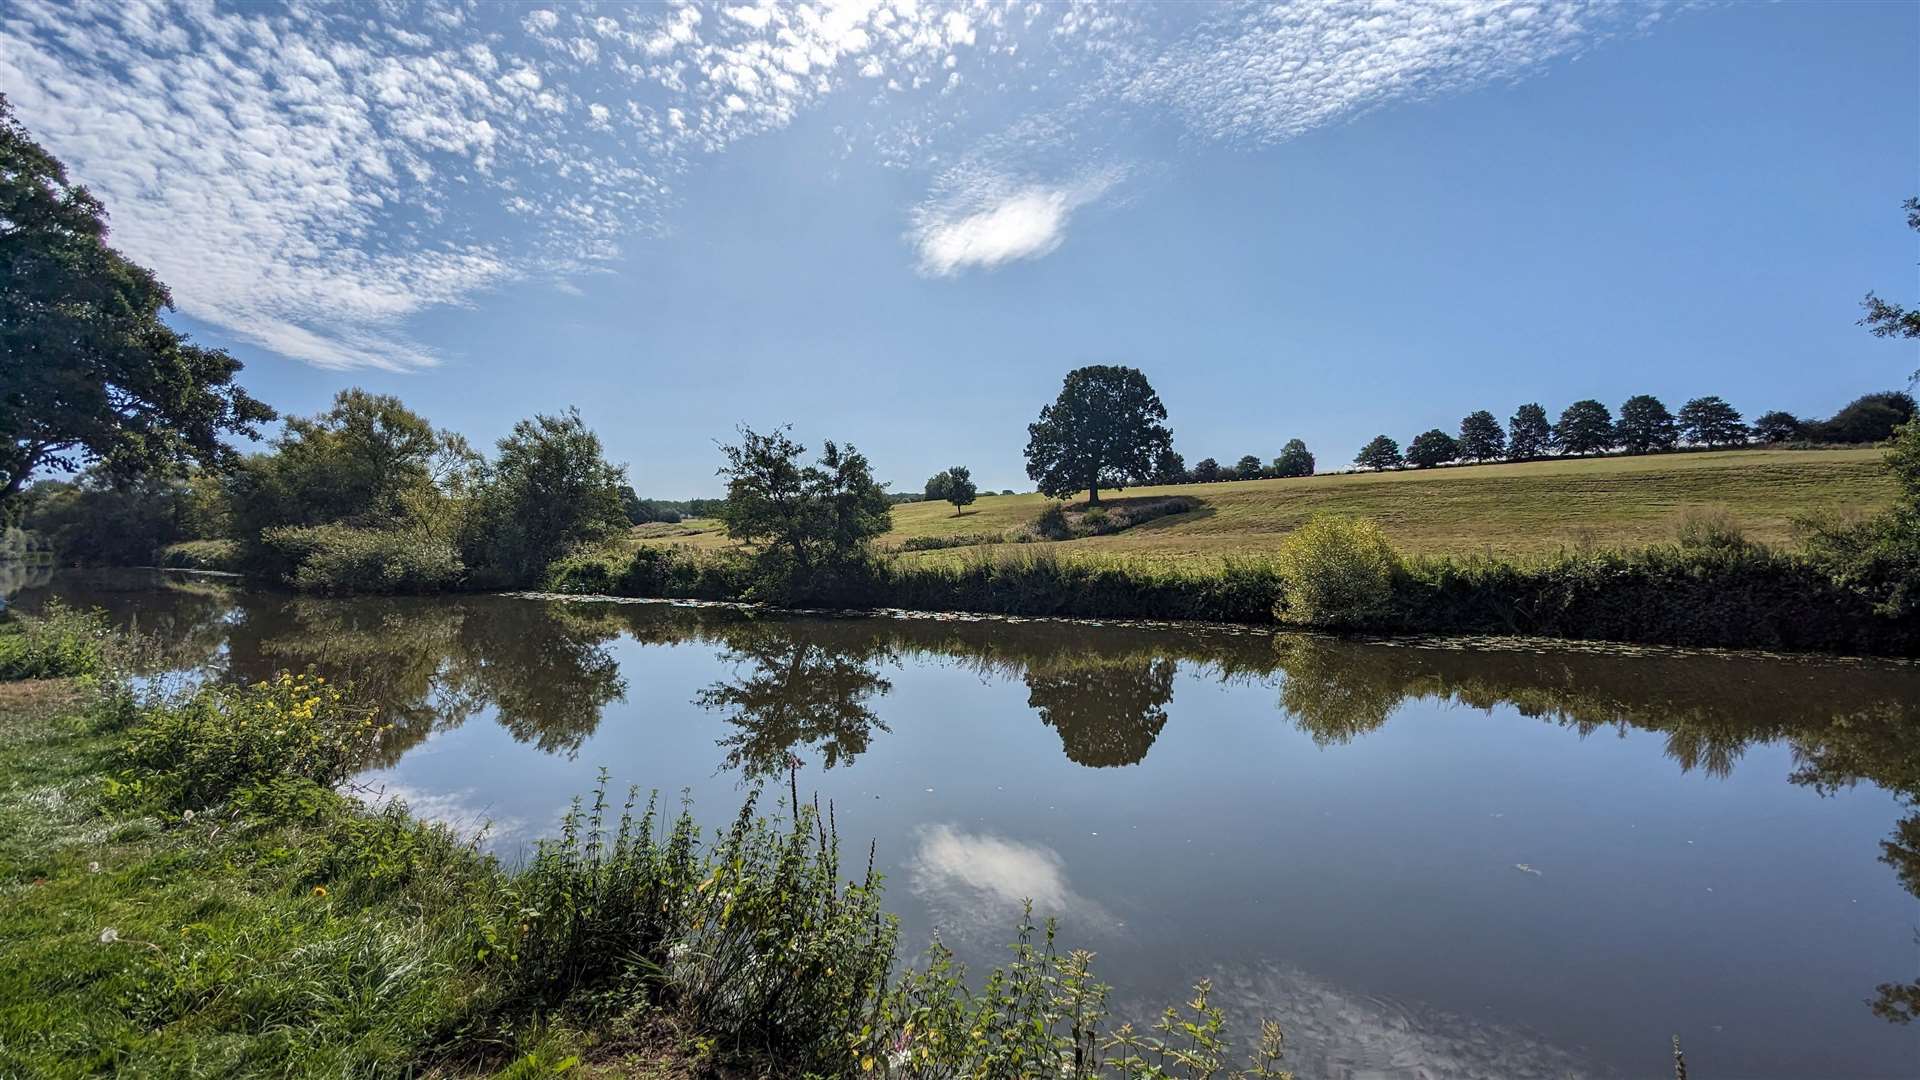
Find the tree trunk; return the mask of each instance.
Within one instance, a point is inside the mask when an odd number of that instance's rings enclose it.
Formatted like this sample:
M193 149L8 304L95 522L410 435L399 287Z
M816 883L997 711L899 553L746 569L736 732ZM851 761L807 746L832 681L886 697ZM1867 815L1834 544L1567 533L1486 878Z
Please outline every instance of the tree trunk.
M1088 505L1091 507L1099 504L1098 491L1099 490L1097 481L1090 483Z

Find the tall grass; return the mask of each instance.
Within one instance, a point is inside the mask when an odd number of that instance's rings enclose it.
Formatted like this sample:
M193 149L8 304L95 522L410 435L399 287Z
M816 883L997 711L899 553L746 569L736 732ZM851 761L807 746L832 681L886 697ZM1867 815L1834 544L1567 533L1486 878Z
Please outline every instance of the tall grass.
M111 636L105 616L96 611L76 610L55 601L39 616L10 618L0 623L0 680L52 679L86 676L98 673L106 663Z

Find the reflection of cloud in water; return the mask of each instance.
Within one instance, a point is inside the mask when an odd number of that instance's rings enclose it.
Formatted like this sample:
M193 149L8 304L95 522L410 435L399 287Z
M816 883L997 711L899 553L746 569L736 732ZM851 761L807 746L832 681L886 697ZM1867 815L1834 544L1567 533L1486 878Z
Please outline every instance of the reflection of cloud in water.
M450 791L435 791L413 787L376 774L355 779L349 793L372 809L379 809L396 800L404 802L410 815L417 819L446 827L461 839L495 851L515 846L526 838L529 831L528 823L521 818L495 816L485 804L479 803L476 789L466 788Z
M927 905L932 920L943 935L964 940L1004 941L1016 925L1023 901L1032 900L1036 919L1055 917L1072 924L1076 935L1118 928L1118 922L1097 903L1075 892L1069 884L1061 857L1050 848L983 833L970 833L942 823L920 828L919 845L907 868L912 891Z
M1556 1046L1525 1030L1488 1023L1414 1002L1355 992L1310 974L1272 962L1258 962L1214 970L1215 1004L1224 1010L1231 1032L1257 1032L1262 1019L1278 1020L1286 1033L1286 1065L1298 1075L1340 1080L1560 1080L1616 1076L1615 1071Z

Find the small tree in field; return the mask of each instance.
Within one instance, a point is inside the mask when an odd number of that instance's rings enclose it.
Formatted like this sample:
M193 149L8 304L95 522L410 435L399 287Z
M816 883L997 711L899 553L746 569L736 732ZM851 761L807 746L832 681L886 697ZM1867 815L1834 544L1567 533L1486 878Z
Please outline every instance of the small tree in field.
M1222 469L1214 458L1208 457L1200 460L1195 466L1192 473L1192 480L1197 483L1213 483L1222 480Z
M1355 465L1365 468L1380 470L1399 468L1403 462L1398 442L1383 434L1370 441L1356 456L1354 460Z
M1761 414L1753 424L1754 437L1764 443L1775 444L1793 441L1804 437L1806 425L1794 414L1781 410L1774 410Z
M1597 400L1585 399L1575 403L1564 410L1553 432L1555 442L1563 454L1582 455L1604 452L1614 445L1615 436L1613 418L1605 406Z
M1552 449L1552 432L1546 411L1539 403L1529 403L1519 407L1509 421L1507 453L1508 460L1526 460L1543 456Z
M1143 374L1135 368L1098 364L1069 372L1056 401L1042 409L1039 419L1028 427L1027 472L1045 495L1060 499L1085 490L1090 505L1098 504L1100 487L1122 488L1150 479L1160 452L1171 449L1173 433L1165 426L1166 409Z
M1663 403L1653 396L1644 394L1632 397L1623 403L1616 429L1616 439L1629 454L1641 454L1672 450L1680 436L1674 418Z
M1689 442L1710 447L1732 445L1742 445L1748 440L1750 433L1739 412L1718 396L1707 396L1694 399L1686 403L1679 412L1679 423Z
M963 466L954 466L938 476L944 477L939 498L955 506L955 517L965 506L975 502L977 495L977 488L970 475L970 470Z
M1239 459L1235 467L1236 478L1242 480L1261 479L1264 473L1264 466L1261 459L1256 455L1248 454Z
M923 500L929 502L946 501L950 482L950 473L944 470L930 477L926 482L923 489Z
M1428 468L1455 460L1458 456L1458 443L1443 431L1436 428L1420 434L1413 439L1407 448L1406 461L1417 468Z
M1461 420L1459 437L1457 441L1459 456L1462 460L1485 461L1500 458L1506 451L1507 439L1497 420L1488 410L1478 410Z
M1315 458L1303 440L1297 438L1287 441L1280 455L1273 462L1273 474L1278 477L1301 477L1313 475L1315 470Z

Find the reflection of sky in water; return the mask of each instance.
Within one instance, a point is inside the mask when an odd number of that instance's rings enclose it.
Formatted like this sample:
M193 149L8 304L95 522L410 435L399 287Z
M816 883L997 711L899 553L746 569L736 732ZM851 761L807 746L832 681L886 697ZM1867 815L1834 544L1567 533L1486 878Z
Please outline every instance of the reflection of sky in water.
M607 769L617 797L629 782L660 788L670 810L684 787L709 826L729 821L743 794L741 774L721 768L728 740L787 727L802 733L800 785L834 807L850 865L873 843L911 954L936 933L974 969L1004 960L1023 898L1059 921L1062 947L1090 947L1120 1009L1147 1020L1204 974L1242 1033L1267 1014L1283 1020L1301 1076L1384 1078L1663 1075L1677 1030L1700 1077L1911 1077L1920 1035L1873 1018L1863 1003L1876 982L1913 978L1919 906L1875 856L1901 810L1893 796L1866 783L1828 798L1784 781L1799 763L1782 741L1750 742L1743 727L1858 697L1863 707L1920 700L1920 673L1718 659L1608 659L1610 667L1547 651L1512 657L1404 648L1312 647L1275 664L1276 642L1254 634L1203 646L1196 635L1022 625L909 626L877 653L858 620L771 625L742 640L717 617L625 611L603 628L563 626L572 646L556 648L540 604L484 599L283 607L284 599L207 610L209 653L231 648L237 665L345 664L407 705L409 743L363 781L464 832L490 821L486 843L512 860ZM1686 732L1604 728L1587 733L1522 711L1686 708L1703 697L1725 703ZM779 681L826 669L852 693L873 683L777 639L782 633L834 657L866 657L888 686L841 710L816 681L782 695ZM695 701L718 684L751 688L752 715ZM115 613L164 626L168 614L119 595ZM1111 718L1081 706L1080 686L1100 686ZM828 740L841 751L835 768L822 768ZM886 730L859 731L862 707Z

